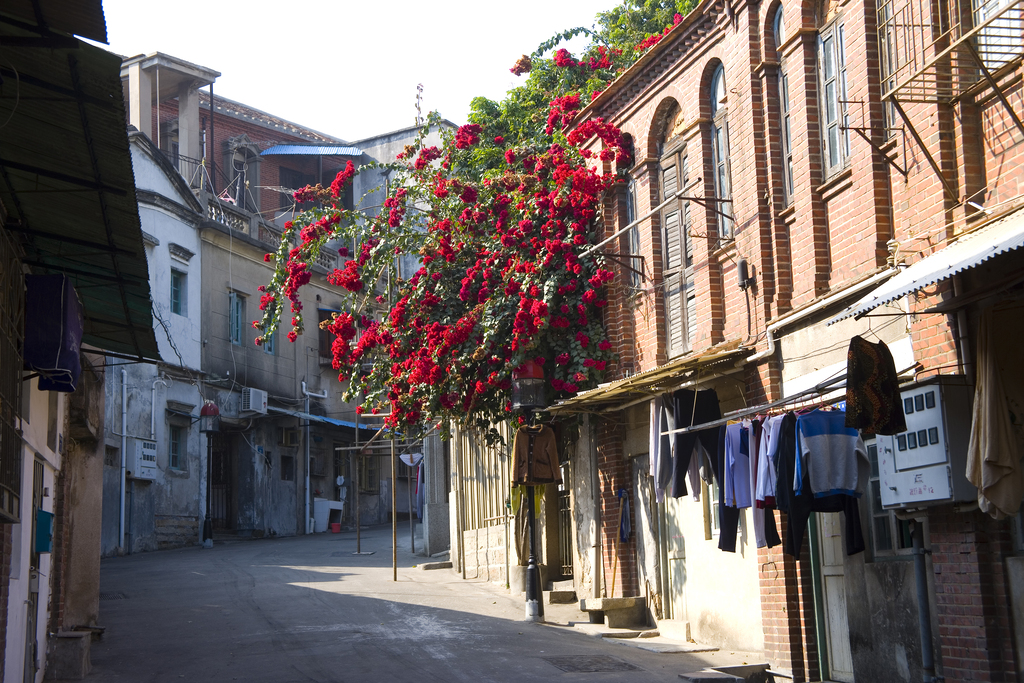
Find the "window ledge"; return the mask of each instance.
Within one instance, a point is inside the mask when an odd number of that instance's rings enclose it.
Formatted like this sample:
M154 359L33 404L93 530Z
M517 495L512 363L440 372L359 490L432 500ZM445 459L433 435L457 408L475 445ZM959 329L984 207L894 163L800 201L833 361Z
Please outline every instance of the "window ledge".
M852 186L852 178L853 172L852 167L846 167L818 187L817 190L826 201L832 198Z

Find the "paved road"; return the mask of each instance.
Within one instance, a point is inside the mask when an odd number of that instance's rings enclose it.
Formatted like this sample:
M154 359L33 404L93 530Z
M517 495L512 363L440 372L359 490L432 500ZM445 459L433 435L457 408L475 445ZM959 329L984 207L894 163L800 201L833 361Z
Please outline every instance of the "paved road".
M141 554L102 561L101 625L107 628L102 640L93 645L91 683L124 682L238 681L275 683L380 681L385 682L522 681L679 681L678 673L746 660L741 653L654 653L583 634L566 626L568 619L586 621L573 606L548 606L546 624L524 623L522 598L485 582L464 580L450 569L424 571L414 567L426 559L409 553L408 527L400 541L398 581L392 582L390 526L364 530L362 548L376 553L356 556L354 532L281 539L219 543L209 550L194 548ZM602 664L590 667L629 669L594 673L563 670Z

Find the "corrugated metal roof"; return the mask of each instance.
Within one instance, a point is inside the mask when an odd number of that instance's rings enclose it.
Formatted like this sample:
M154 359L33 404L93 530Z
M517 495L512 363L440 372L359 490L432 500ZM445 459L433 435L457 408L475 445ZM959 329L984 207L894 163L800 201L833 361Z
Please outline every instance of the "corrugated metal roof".
M108 43L104 14L101 0L4 0L2 13L17 17L34 25L38 25L38 11L46 27L53 30L80 36L103 43Z
M289 145L276 145L261 152L261 156L280 155L319 156L361 156L363 153L361 149L355 147L335 145L302 145L293 144Z
M1024 206L1002 217L994 219L982 227L961 237L951 244L904 269L830 321L829 325L850 317L860 317L872 310L972 267L976 266L993 257L1024 246Z
M648 371L619 380L607 383L568 399L563 400L547 409L551 412L588 412L606 408L611 409L674 390L692 373L700 372L702 377L711 379L715 371L704 372L711 366L718 365L744 352L737 342L728 342L701 354L685 356Z
M17 87L18 97L7 96L0 103L0 120L11 118L0 132L0 193L9 212L7 229L21 239L25 262L34 273L64 273L72 279L84 308L85 328L83 342L107 351L152 359L160 358L153 327L148 267L144 250L129 147L118 56L77 40L76 49L49 49L29 48L6 51L0 70L5 82L5 93ZM0 35L26 36L32 34L0 22Z

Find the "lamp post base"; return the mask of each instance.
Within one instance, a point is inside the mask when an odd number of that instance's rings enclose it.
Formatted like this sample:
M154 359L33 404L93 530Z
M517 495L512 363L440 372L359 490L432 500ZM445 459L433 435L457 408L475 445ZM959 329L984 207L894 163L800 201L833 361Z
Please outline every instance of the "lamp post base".
M526 504L529 506L527 514L529 539L529 549L530 553L526 570L525 583L526 594L525 613L525 621L532 622L544 622L543 596L541 584L540 570L536 560L535 545L535 491L533 486L529 486Z

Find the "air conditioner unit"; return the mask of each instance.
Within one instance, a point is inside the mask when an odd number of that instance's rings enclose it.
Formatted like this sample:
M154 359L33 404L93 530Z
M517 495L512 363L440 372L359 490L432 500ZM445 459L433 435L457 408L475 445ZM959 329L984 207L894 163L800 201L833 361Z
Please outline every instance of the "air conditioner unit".
M135 448L133 460L127 463L131 478L138 479L152 480L156 478L157 464L157 443L154 441L142 440L140 439L135 441Z
M253 388L242 388L242 399L241 412L250 412L262 414L267 414L267 391Z

